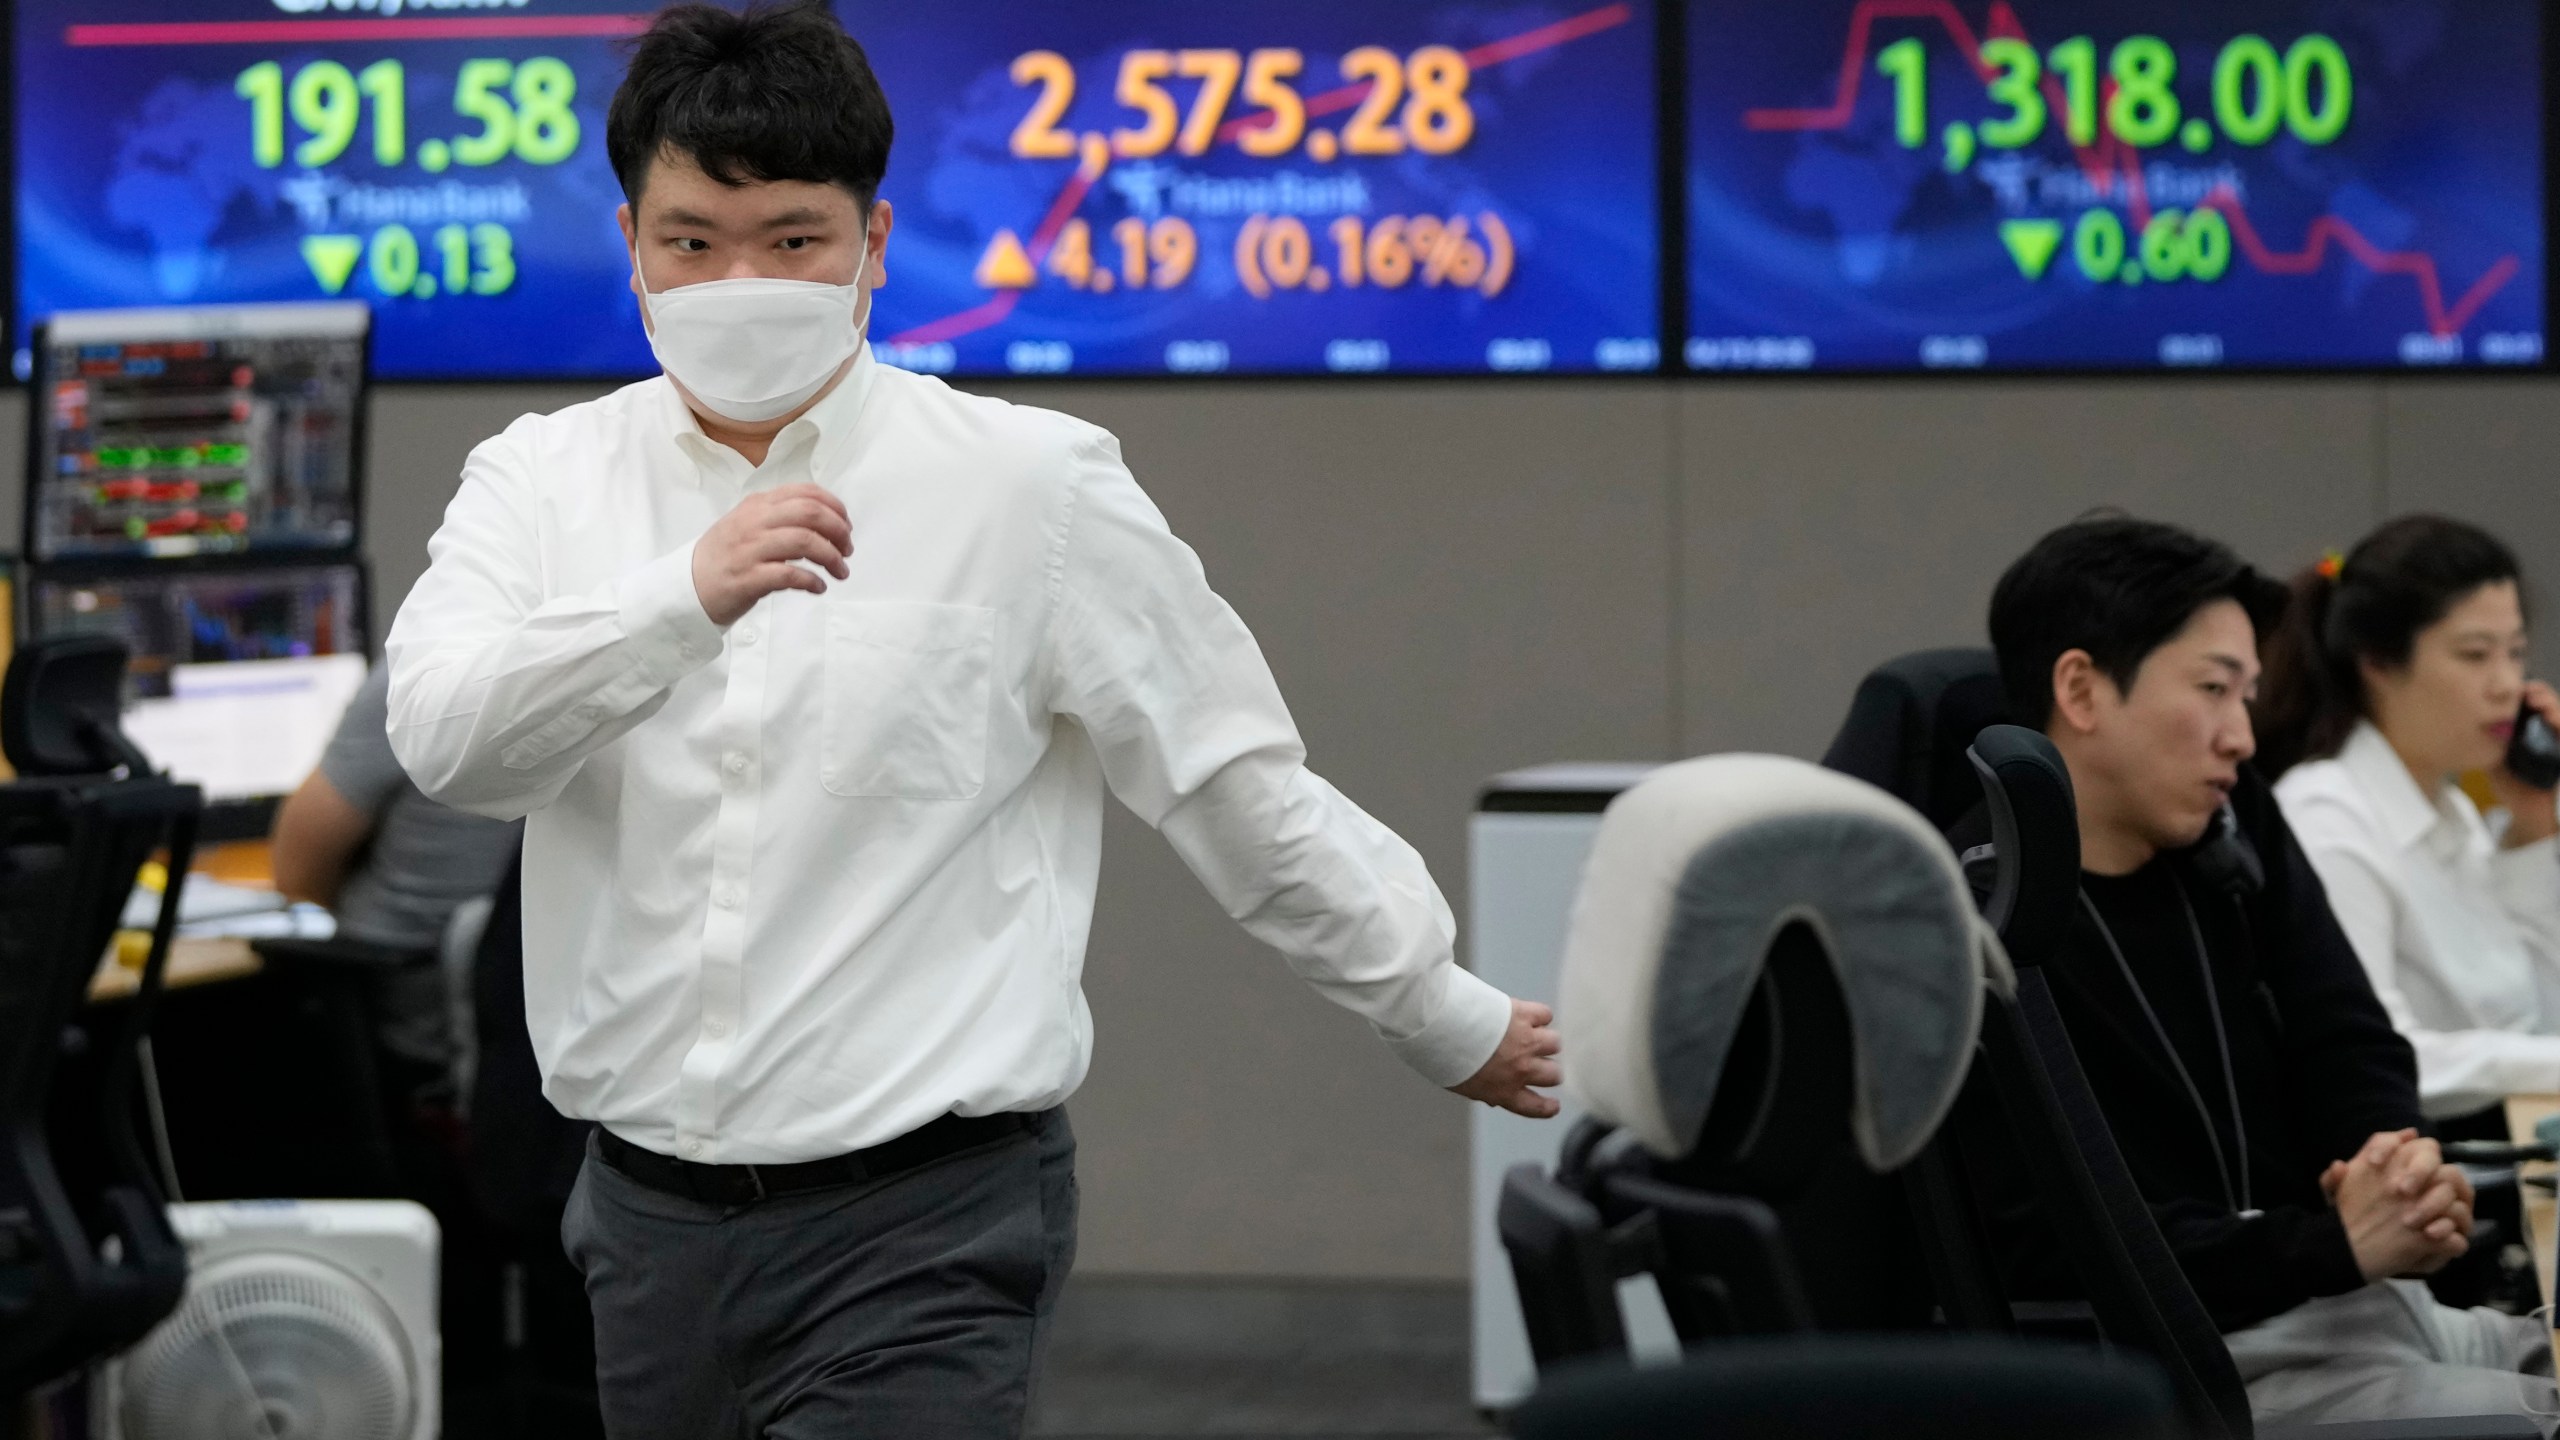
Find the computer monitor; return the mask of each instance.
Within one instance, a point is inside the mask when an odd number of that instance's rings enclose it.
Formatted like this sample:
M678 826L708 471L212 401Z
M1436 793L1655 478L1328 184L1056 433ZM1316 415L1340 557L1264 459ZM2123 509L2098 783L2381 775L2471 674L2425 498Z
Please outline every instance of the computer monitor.
M370 320L362 303L336 302L56 313L35 330L24 555L31 564L171 560L202 556L350 550L356 543L362 420Z
M39 575L28 583L27 628L31 635L102 634L121 639L131 653L124 729L156 766L202 786L214 811L208 823L214 832L253 833L262 828L272 801L296 788L315 767L339 718L366 675L364 574L356 563L343 563L244 569L102 574L78 579Z

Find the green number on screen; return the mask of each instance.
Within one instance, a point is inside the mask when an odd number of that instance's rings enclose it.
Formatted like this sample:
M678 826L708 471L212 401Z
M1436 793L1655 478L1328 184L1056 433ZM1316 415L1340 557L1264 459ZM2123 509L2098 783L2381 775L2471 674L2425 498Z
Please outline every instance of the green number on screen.
M2232 260L2233 241L2227 219L2218 209L2205 208L2192 213L2184 230L2185 272L2196 280L2209 283L2222 279Z
M441 282L443 290L458 294L466 292L471 282L469 229L464 224L452 223L437 228L433 237L441 257Z
M407 296L419 279L420 251L415 235L404 225L390 224L375 232L370 243L368 260L370 275L377 289L386 296Z
M368 66L354 77L358 86L373 104L373 148L376 162L384 167L397 166L405 157L405 69L399 60L384 59Z
M333 61L319 61L305 66L295 74L288 95L294 121L311 136L294 149L295 164L311 169L326 165L346 152L360 119L360 98L355 78L344 66Z
M2006 119L1983 122L1979 128L1980 139L1994 149L2017 149L2033 143L2043 132L2050 113L2039 87L2043 68L2033 48L2021 40L1997 37L1981 45L1983 63L1998 67L2001 73L1989 86L1990 99L2011 108Z
M2260 146L2271 140L2283 123L2287 97L2282 65L2272 44L2258 35L2242 35L2226 45L2216 63L2213 85L2216 118L2224 135L2242 146Z
M2333 38L2317 34L2304 37L2289 50L2284 65L2290 128L2306 145L2325 145L2333 142L2345 131L2352 113L2354 93L2352 71L2342 49ZM2315 78L2320 84L2320 108L2315 112L2311 99Z
M496 163L512 152L515 142L515 116L506 98L491 91L507 84L514 68L511 62L501 59L476 59L463 62L457 73L454 104L457 114L481 120L483 128L478 134L456 138L451 145L452 160L465 166L484 166Z
M2111 210L2093 210L2085 213L2076 226L2073 239L2075 258L2083 274L2091 280L2103 283L2115 279L2125 259L2127 239L2122 222Z
M2084 147L2095 144L2097 138L2099 91L2096 47L2092 38L2078 36L2055 47L2046 58L2049 68L2063 79L2065 98L2065 132L2071 144Z
M2170 88L2177 71L2176 53L2165 41L2153 36L2134 36L2119 44L2111 56L2110 71L2119 89L2108 109L2109 126L2118 139L2137 148L2151 148L2165 143L2179 128L2181 113L2179 102Z
M276 168L282 164L284 152L283 84L281 66L269 60L252 66L239 73L235 81L235 94L251 103L252 150L255 163L262 168Z
M511 232L501 225L486 222L473 226L472 237L476 249L477 271L472 288L474 294L493 295L502 293L511 287L517 275L516 263L513 256Z
M511 88L516 108L515 154L529 164L550 165L568 158L576 150L580 137L579 119L570 107L575 96L576 76L566 62L546 56L527 60L517 68Z
M1922 41L1909 37L1886 48L1877 55L1877 71L1894 79L1896 96L1896 136L1903 148L1918 149L1927 142L1927 56Z

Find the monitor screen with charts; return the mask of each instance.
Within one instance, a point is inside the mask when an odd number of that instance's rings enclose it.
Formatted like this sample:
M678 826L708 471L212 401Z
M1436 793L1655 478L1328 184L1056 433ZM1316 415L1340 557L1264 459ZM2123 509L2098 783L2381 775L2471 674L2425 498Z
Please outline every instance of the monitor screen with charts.
M346 550L353 545L369 316L362 304L343 302L70 313L52 317L37 333L25 544L27 557L39 565Z
M366 677L361 572L352 564L34 582L29 600L29 628L36 635L101 634L123 640L131 653L124 729L151 760L180 779L201 784L210 802L256 801L289 793L314 769L347 704Z

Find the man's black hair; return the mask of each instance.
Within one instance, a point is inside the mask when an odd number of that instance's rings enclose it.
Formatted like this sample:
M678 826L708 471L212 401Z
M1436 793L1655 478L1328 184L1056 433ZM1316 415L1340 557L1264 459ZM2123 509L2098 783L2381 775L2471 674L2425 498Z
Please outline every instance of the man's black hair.
M627 74L612 100L607 118L606 150L627 199L636 207L651 164L666 150L682 154L723 185L782 180L837 184L868 208L886 171L894 133L889 106L860 45L847 34L826 0L758 1L739 11L702 3L675 4L661 11L634 47Z
M2130 692L2143 661L2182 631L2199 610L2224 599L2240 603L2262 643L2284 615L2286 588L2216 542L2175 526L2115 516L2084 519L2046 535L2004 573L1991 600L1990 631L2013 721L2039 730L2049 722L2054 705L2052 673L2062 654L2083 649L2120 690Z

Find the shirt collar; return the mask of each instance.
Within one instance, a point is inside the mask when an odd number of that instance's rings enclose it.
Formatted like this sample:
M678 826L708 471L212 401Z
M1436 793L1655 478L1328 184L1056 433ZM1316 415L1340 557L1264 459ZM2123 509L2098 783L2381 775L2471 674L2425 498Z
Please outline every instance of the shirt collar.
M2447 795L2440 794L2431 801L2381 732L2369 721L2360 721L2339 753L2339 761L2373 801L2390 842L2405 849L2440 824L2453 818L2446 808Z
M825 476L845 453L869 397L878 367L867 339L859 346L850 371L806 413L783 428L774 438L769 454L785 454L802 443L814 446L811 456L812 476ZM666 430L677 447L700 464L722 463L720 456L743 465L744 459L708 437L671 379L667 379L664 389Z

